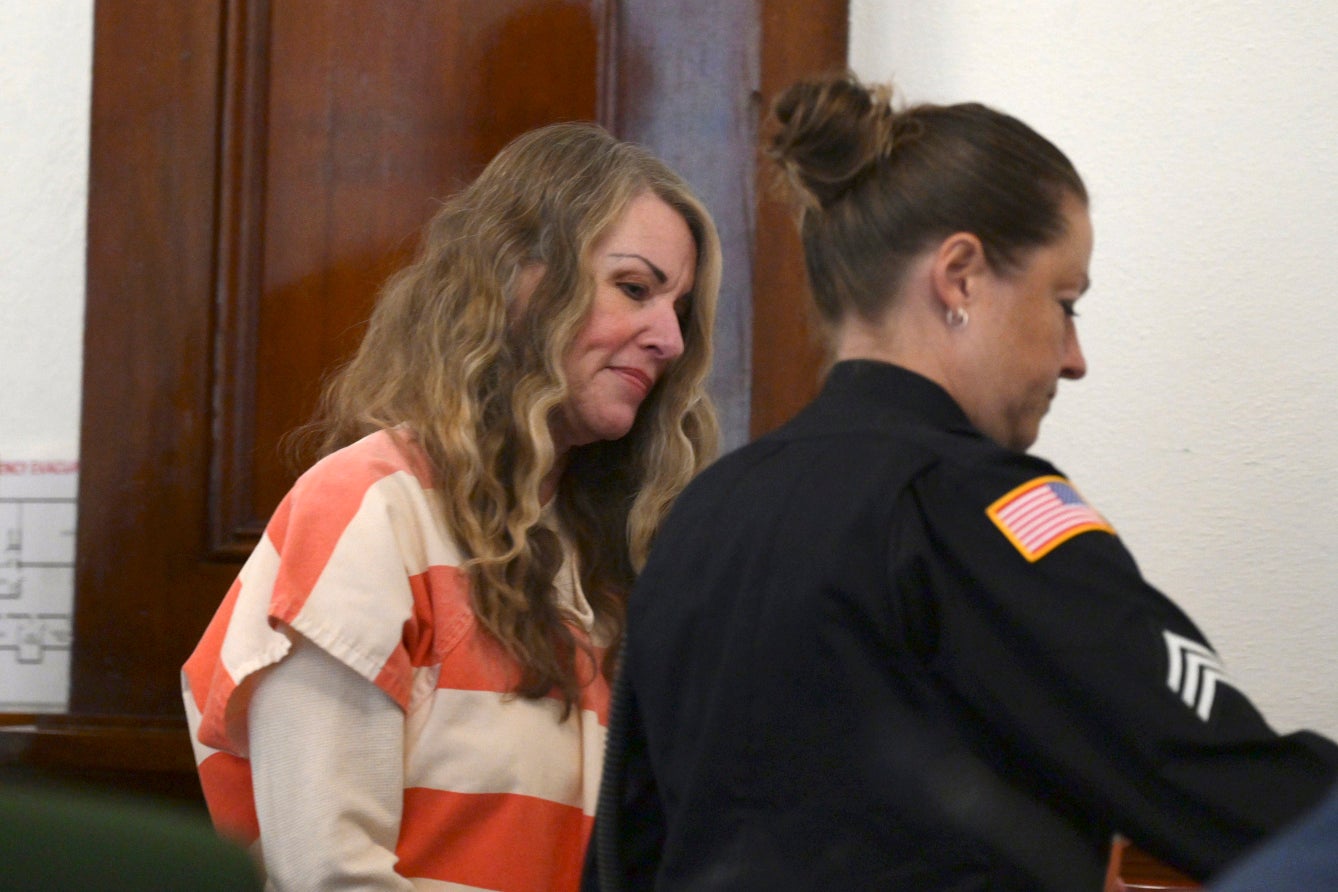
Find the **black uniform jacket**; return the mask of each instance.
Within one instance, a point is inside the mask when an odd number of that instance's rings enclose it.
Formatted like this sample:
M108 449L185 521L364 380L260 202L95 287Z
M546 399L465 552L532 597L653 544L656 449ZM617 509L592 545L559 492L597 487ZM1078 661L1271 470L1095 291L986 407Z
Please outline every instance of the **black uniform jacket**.
M1001 448L975 430L945 391L917 374L877 361L849 361L835 366L820 396L787 426L721 459L688 487L667 519L633 595L587 887L677 890L1099 890L1111 834L1120 834L1200 879L1321 799L1336 777L1338 746L1309 731L1279 737L1260 717L1188 617L1144 580L1116 534L1049 463Z

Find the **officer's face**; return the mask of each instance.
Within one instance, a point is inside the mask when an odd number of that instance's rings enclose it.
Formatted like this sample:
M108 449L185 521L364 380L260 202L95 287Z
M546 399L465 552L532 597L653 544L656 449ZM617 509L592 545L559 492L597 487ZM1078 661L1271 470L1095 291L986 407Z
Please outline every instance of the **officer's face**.
M1025 452L1037 439L1041 422L1056 394L1059 378L1078 379L1085 374L1086 366L1075 329L1074 305L1088 286L1088 271L1094 236L1087 208L1078 200L1070 198L1063 207L1067 230L1057 241L1032 251L1019 269L1001 274L989 273L984 277L982 289L969 302L971 317L965 333L976 340L969 381L960 400L973 423L992 439L1009 448Z

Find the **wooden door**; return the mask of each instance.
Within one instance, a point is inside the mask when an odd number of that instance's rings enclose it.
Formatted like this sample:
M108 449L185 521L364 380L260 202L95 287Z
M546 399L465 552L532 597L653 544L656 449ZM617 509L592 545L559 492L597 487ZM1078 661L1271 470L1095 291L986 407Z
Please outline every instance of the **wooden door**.
M0 761L189 798L199 797L182 717L178 671L293 475L278 447L283 433L310 416L323 376L353 349L380 282L406 260L437 200L470 180L505 141L528 128L561 119L597 119L621 136L647 144L692 180L718 219L725 247L726 277L714 387L732 443L782 420L814 392L817 360L802 328L804 294L789 220L757 188L756 129L771 93L800 74L845 65L847 3L822 0L194 0L189 3L98 0L95 17L84 397L70 713L0 730Z

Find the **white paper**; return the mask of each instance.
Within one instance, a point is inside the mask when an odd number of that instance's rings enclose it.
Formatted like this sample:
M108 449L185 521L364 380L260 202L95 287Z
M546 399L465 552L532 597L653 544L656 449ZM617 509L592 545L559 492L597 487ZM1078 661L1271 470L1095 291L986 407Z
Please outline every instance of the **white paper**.
M68 705L73 604L78 463L74 461L0 459L0 712L64 712Z

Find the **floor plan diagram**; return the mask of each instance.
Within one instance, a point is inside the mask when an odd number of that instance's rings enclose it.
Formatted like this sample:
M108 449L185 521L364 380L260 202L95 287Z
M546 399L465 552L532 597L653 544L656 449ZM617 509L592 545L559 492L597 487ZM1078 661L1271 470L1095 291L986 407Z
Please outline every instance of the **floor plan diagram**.
M61 712L67 707L74 580L74 552L78 464L72 461L19 461L0 458L0 712Z

